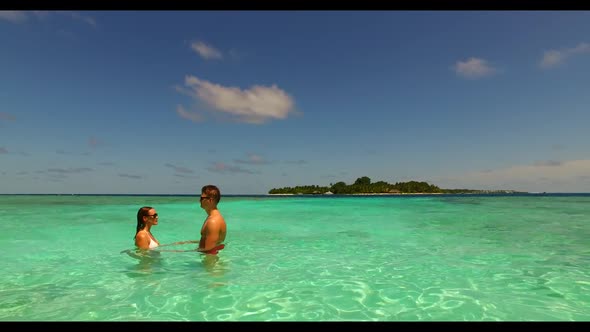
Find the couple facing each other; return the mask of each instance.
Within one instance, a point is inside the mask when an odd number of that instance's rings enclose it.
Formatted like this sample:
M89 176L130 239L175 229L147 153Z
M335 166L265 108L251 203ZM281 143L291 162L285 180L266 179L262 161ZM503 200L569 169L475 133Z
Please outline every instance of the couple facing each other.
M201 235L197 251L207 254L216 255L218 251L224 248L223 242L226 236L226 224L224 219L217 207L221 197L219 188L213 185L207 185L201 188L200 205L207 213L207 217L202 225L200 233ZM158 215L155 209L149 206L145 206L139 209L137 216L137 225L135 239L135 245L140 249L153 249L162 246L156 239L151 232L151 227L158 224ZM197 241L184 241L172 243L168 245L173 245L191 243L197 243Z

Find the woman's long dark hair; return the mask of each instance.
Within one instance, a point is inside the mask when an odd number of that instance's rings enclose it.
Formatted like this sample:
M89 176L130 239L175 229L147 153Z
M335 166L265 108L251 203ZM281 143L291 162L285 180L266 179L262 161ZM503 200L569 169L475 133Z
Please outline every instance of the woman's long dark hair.
M149 210L153 209L152 207L148 206L144 206L139 209L137 215L137 223L136 232L134 238L134 240L137 234L137 233L145 227L145 225L143 221L143 217L148 215L149 214Z

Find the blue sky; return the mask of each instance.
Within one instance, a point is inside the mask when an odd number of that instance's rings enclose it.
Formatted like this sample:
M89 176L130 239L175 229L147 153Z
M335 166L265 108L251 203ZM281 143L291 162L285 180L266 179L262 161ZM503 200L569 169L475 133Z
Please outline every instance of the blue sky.
M217 184L225 194L263 194L276 187L355 181L357 177L368 176L374 181L426 181L444 188L502 189L556 192L590 192L590 12L364 11L140 11L70 12L0 11L0 193L77 193L196 194L204 184Z

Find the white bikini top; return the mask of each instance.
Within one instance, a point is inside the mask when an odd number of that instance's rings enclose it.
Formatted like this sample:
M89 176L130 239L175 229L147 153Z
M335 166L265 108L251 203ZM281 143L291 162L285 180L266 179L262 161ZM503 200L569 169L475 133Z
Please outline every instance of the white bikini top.
M158 247L159 245L156 241L152 240L150 236L149 248L152 249Z

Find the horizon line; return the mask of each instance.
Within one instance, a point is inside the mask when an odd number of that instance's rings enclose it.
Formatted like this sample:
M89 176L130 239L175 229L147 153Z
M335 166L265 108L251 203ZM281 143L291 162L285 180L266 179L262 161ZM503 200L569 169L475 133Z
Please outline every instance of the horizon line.
M315 195L311 194L242 194L223 194L222 197L227 196L269 196L273 197L282 196L309 196L311 197L326 196L330 197L335 196L401 196L414 195L419 196L434 195L438 196L445 195L536 195L559 194L590 194L590 192L542 192L534 191L532 192L522 191L511 193L414 193L369 195L360 193L358 194L335 194L329 195L319 194ZM115 193L0 193L0 196L179 196L196 197L201 195L199 194L159 194Z

